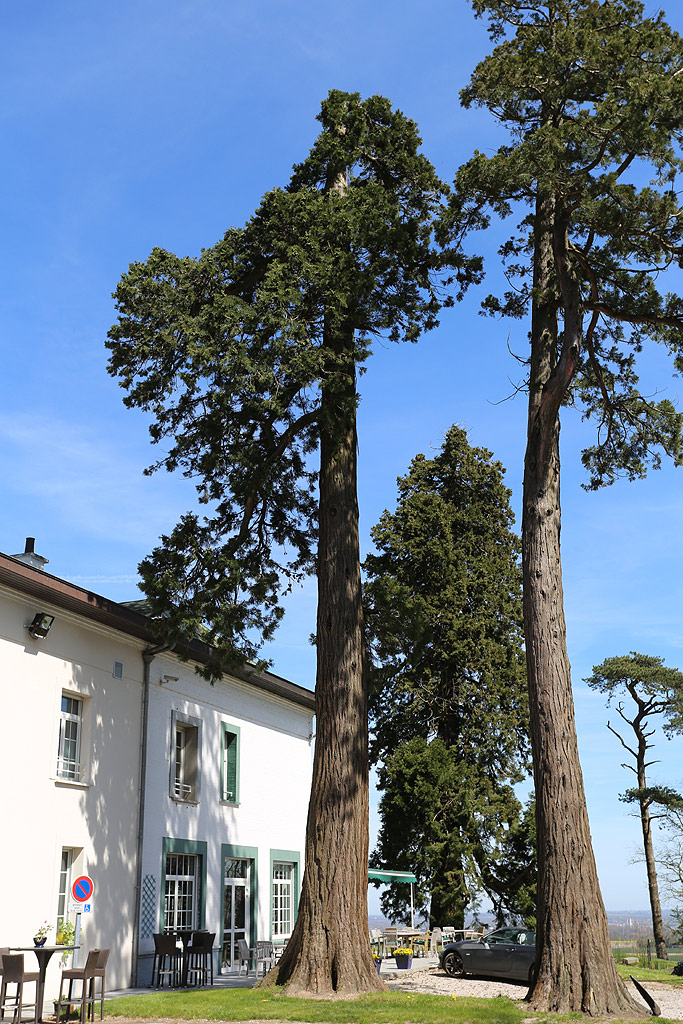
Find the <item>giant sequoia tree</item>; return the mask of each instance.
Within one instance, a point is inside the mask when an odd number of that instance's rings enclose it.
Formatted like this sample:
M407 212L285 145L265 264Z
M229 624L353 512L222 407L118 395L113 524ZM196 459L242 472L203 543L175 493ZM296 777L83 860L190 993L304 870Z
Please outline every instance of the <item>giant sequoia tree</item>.
M608 707L613 702L618 715L633 730L636 746L631 746L608 721L607 727L619 740L623 748L633 756L634 764L623 765L633 771L637 779L637 786L629 788L622 797L624 802L637 803L640 816L654 936L657 956L666 960L667 953L652 834L652 818L665 816L667 807L680 807L682 797L667 787L648 787L647 770L655 761L647 761L648 751L654 745L649 741L655 730L649 727L652 716L663 715L663 729L668 736L683 732L683 674L676 669L664 666L662 658L632 652L629 656L613 657L594 667L593 675L585 681L593 688L606 695ZM629 718L623 699L628 694L635 706L628 712L634 716ZM653 815L652 806L661 808L663 812Z
M518 538L512 531L513 516L501 468L489 451L469 445L465 430L453 425L435 458L418 455L399 482L396 510L385 511L372 533L377 553L367 556L364 602L371 660L371 758L379 763L381 826L372 865L404 868L417 873L419 906L429 909L432 926L450 923L463 928L465 911L483 891L501 912L528 914L535 865L532 848L511 859L513 834L518 845L524 830L520 806L512 787L526 775L528 751L528 714L523 647L521 575ZM383 908L394 917L405 904L405 885L391 887L382 899Z
M281 591L307 572L317 572L317 733L300 910L291 940L271 979L297 993L350 993L382 986L371 958L367 920L368 793L367 760L367 697L365 689L356 486L356 368L367 357L372 336L412 340L435 324L440 302L431 275L448 256L435 254L431 223L443 200L444 187L420 152L417 127L380 96L362 102L358 95L331 92L318 116L323 128L308 158L295 168L288 186L266 194L253 218L193 259L154 249L146 263L134 263L115 290L119 319L110 332L110 369L127 391L125 403L152 413L151 438L167 447L155 468L180 469L195 481L207 514L188 513L141 566L144 587L165 640L179 647L200 628L217 653L210 672L255 652L254 634L269 635L281 616ZM319 479L312 458L320 450ZM465 281L467 268L455 272Z
M677 191L683 123L683 44L660 15L647 19L638 0L471 0L476 14L487 18L495 48L476 68L461 96L464 104L486 107L508 133L509 141L490 157L478 152L458 171L453 212L457 231L486 227L492 215L520 214L517 227L499 249L511 289L485 299L485 311L494 315L530 319L529 397L522 526L525 630L537 815L538 867L538 976L530 998L534 1009L624 1014L638 1012L616 974L594 860L577 748L563 606L560 552L560 409L581 405L596 427L595 443L582 454L592 488L612 482L619 474L637 478L665 452L681 462L681 417L670 403L640 392L635 361L643 345L658 340L681 358L683 307L680 297L660 292L667 269L683 263L683 216Z

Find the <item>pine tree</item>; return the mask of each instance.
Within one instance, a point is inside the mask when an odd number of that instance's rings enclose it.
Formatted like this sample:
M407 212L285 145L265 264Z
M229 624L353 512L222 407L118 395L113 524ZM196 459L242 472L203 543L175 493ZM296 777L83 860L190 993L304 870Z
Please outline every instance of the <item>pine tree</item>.
M683 45L660 14L647 19L638 0L471 0L476 16L487 17L495 49L475 70L461 97L464 104L486 107L508 133L508 142L490 157L478 152L457 173L452 227L458 234L487 226L491 216L521 215L517 227L499 249L511 289L485 299L485 311L495 316L530 318L529 402L522 524L524 615L537 814L538 874L537 938L538 976L530 998L533 1009L627 1015L639 1012L616 974L593 856L576 737L563 605L560 551L560 409L578 406L598 426L595 441L583 454L591 488L611 483L619 476L640 477L666 453L681 463L681 417L668 400L657 401L639 391L635 360L644 344L658 340L673 352L680 366L683 303L678 296L660 292L665 270L683 261L683 217L676 190L683 119Z
M594 667L592 676L586 680L589 686L606 695L608 707L613 702L618 715L632 728L637 746L631 747L608 721L607 727L619 740L623 748L632 755L635 765L624 765L635 773L638 786L629 788L621 798L624 802L637 804L640 816L656 953L658 958L667 959L665 932L660 900L652 832L653 815L651 809L653 805L664 808L681 804L680 795L667 787L652 787L648 785L647 770L654 762L646 760L652 744L649 740L655 729L648 729L652 715L663 715L663 727L669 737L683 731L683 674L676 669L665 667L661 658L631 652L629 656L613 657ZM622 698L628 695L635 705L632 718L628 718Z

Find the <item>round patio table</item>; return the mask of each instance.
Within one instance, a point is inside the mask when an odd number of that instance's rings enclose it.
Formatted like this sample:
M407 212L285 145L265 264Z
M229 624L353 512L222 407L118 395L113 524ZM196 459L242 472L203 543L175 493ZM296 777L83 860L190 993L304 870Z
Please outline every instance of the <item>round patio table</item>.
M37 1017L39 1022L42 1022L43 1004L46 972L48 963L54 953L58 951L62 953L76 950L81 947L74 945L64 945L60 944L50 945L46 944L42 946L10 947L10 952L34 952L37 958L39 978L38 978L36 999L37 1003Z

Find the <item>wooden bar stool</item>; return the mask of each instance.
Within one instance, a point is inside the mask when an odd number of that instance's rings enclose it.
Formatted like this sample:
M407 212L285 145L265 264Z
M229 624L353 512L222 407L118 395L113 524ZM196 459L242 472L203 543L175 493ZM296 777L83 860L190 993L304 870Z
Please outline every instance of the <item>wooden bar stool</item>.
M81 968L71 968L62 970L56 1017L58 1023L63 1003L67 1008L67 1016L73 1006L80 1004L80 1020L82 1024L88 1019L94 1020L94 1007L95 999L94 978L104 976L98 973L101 950L93 949L88 954L85 966ZM73 997L73 987L74 981L80 981L82 986L80 997ZM63 991L65 981L69 981L68 994L64 998Z
M39 972L24 972L24 955L3 952L1 957L2 963L2 979L0 985L0 1018L4 1018L5 1010L12 1010L14 1019L20 1024L22 1017L22 1009L26 1006L32 1006L34 1010L34 1022L37 1024L40 1008L38 1004ZM36 983L36 992L33 1003L24 1003L23 988L25 983ZM7 991L7 985L17 985L16 993L8 998Z

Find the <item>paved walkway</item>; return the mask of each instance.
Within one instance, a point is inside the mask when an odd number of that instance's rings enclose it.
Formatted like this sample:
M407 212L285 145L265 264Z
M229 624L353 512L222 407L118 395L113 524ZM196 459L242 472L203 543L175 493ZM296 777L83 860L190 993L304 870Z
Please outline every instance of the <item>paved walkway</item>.
M389 979L404 977L437 966L438 958L433 957L414 957L411 968L398 970L395 961L392 957L382 959L380 971L380 977ZM239 976L235 973L214 975L214 988L238 988L253 987L256 979L253 973ZM131 988L123 990L107 990L106 999L133 995L148 994L153 990L149 987ZM50 1012L53 1004L50 1000Z

